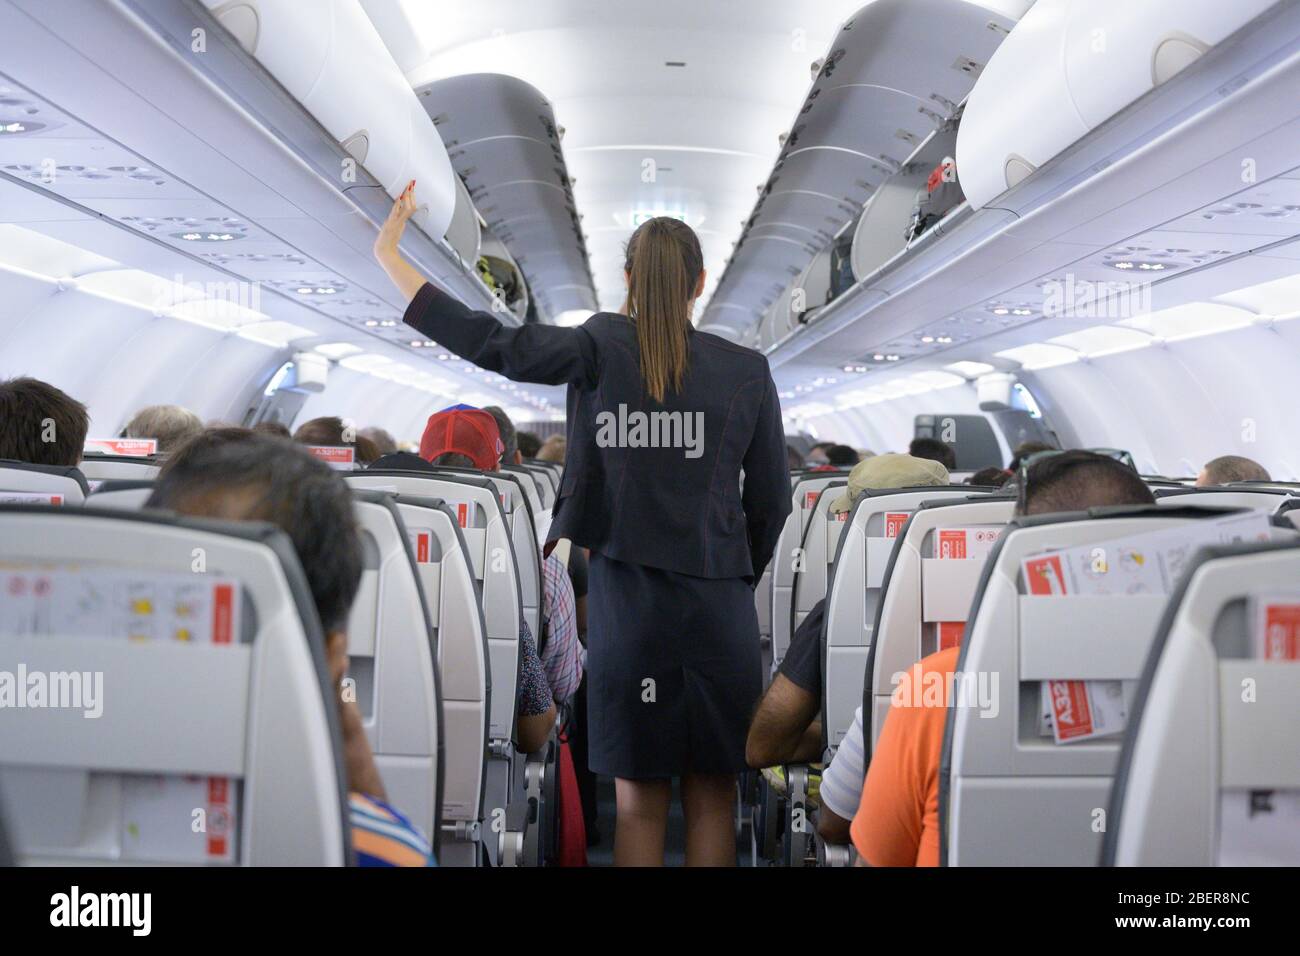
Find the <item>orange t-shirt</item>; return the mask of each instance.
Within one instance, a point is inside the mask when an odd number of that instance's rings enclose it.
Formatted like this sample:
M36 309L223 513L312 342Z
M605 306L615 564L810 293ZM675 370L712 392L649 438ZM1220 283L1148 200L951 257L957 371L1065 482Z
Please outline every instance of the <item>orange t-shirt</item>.
M935 866L939 865L938 777L950 686L949 675L956 671L961 647L952 647L928 656L908 670L895 688L890 709L872 754L860 802L851 827L852 842L866 862L874 866Z

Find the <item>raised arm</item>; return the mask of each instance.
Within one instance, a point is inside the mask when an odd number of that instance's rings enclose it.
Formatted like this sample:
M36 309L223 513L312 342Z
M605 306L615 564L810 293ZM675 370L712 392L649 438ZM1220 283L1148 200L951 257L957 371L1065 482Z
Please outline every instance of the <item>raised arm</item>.
M405 323L467 361L515 380L552 385L583 382L595 384L598 364L594 339L585 328L566 328L537 324L507 327L488 312L472 310L426 281L423 275L402 256L399 246L406 223L416 209L413 180L395 203L375 242L374 255L409 304L404 317Z
M755 432L743 460L744 478L742 501L747 521L755 584L772 558L782 526L792 507L784 428L775 385L769 373L765 380Z

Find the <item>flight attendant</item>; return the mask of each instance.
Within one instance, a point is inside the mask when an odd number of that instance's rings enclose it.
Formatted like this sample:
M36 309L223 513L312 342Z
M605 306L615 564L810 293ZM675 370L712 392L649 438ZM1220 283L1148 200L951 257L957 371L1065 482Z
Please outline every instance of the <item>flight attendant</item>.
M471 310L431 284L403 258L397 245L416 205L413 182L395 204L375 244L375 256L410 304L404 322L458 356L517 381L567 386L567 446L565 468L545 549L562 537L590 550L588 647L590 767L617 780L616 865L662 865L672 777L680 778L689 865L735 865L735 775L745 768L746 727L761 690L759 636L752 590L770 559L792 502L781 410L767 361L761 354L693 328L690 317L706 280L699 240L685 223L662 216L637 227L626 248L627 299L622 314L596 313L581 327L505 326L489 313Z

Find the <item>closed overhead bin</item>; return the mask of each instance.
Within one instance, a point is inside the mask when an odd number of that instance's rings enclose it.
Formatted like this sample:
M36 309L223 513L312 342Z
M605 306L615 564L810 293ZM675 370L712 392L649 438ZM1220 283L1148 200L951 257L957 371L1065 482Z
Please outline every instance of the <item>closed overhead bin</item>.
M970 95L958 135L956 156L962 186L970 205L980 209L1152 89L1170 79L1212 47L1275 4L1275 0L1141 0L1038 0L994 55Z

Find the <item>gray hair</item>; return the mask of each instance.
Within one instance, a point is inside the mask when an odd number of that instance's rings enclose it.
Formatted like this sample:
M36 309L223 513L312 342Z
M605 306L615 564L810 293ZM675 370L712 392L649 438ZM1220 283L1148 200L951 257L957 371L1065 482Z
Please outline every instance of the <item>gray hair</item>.
M152 405L139 410L125 427L124 438L157 439L159 453L167 453L174 450L186 441L203 431L203 422L196 413L177 405Z

